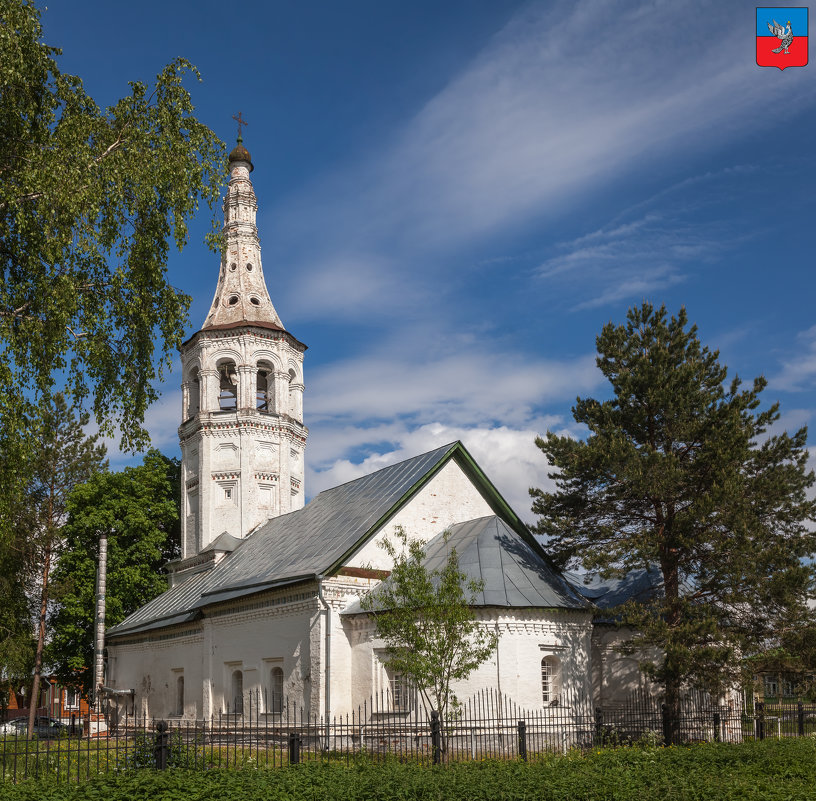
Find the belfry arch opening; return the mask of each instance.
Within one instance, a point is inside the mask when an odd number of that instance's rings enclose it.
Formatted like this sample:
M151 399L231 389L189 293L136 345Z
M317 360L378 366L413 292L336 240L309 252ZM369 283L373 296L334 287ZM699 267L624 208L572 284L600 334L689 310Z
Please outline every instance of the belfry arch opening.
M189 372L188 379L188 403L185 418L189 419L196 415L200 410L200 377L198 368L194 368Z
M272 365L268 363L262 362L258 364L256 383L256 408L260 411L270 413L274 412L274 370Z
M237 399L238 375L235 363L231 361L227 361L218 365L219 386L218 403L218 407L220 411L235 411L237 408Z

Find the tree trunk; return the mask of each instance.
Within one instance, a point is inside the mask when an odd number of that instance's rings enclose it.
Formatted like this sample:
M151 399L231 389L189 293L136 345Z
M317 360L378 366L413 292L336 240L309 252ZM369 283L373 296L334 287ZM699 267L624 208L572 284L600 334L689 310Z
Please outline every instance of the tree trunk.
M48 594L48 580L52 549L50 537L45 548L42 577L40 614L38 630L38 635L32 684L28 723L28 739L33 739L33 731L41 680L42 658L44 647Z
M667 647L664 656L663 674L665 683L664 738L666 745L678 745L680 738L680 722L682 674L669 634ZM671 630L680 625L682 617L679 601L679 561L676 548L667 545L661 551L661 566L664 582L666 622Z

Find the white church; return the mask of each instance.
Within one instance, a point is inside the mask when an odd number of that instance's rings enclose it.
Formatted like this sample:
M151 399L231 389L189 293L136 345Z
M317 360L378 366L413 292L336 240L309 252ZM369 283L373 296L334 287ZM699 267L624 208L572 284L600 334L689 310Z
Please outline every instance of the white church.
M627 586L594 584L590 589L563 576L461 443L454 442L321 493L304 506L304 458L308 432L303 420L304 345L285 328L270 298L262 269L250 155L240 141L229 157L230 177L223 208L225 244L213 302L203 326L182 345L183 409L179 433L182 456L182 558L168 565L170 589L107 631L106 686L122 706L139 715L200 719L223 713L242 714L248 698L261 699L259 713L275 719L286 699L323 719L350 713L375 695L386 698L394 713L409 712L402 676L389 674L385 647L359 602L392 567L378 542L400 526L412 537L424 540L429 561L443 552L442 532L449 529L462 572L485 583L474 609L480 622L498 634L498 649L455 692L463 702L479 690L493 688L527 709L615 703L636 689L649 689L634 657L622 656L615 647L622 637L612 624L593 623L601 609L652 586L647 574Z

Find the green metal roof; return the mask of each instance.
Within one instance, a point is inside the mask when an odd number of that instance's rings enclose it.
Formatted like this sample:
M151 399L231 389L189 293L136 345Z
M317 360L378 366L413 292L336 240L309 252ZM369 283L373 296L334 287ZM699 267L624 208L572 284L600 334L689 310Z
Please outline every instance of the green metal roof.
M541 570L559 576L524 525L484 474L461 443L454 442L320 493L301 510L273 518L258 528L212 569L195 575L154 599L108 631L108 637L174 624L185 615L201 611L206 606L271 589L311 580L321 575L332 575L452 458L457 462L502 521L503 537L511 537L519 549L525 544L528 554L535 553ZM560 588L533 605L564 606L570 604L556 600Z
M443 570L452 549L456 550L458 568L467 580L483 581L484 589L474 597L474 606L486 607L590 609L591 605L551 564L539 546L533 546L498 516L493 515L450 526L448 537L441 533L425 545L426 556L424 564L428 571ZM342 614L355 614L363 611L359 601L354 601Z

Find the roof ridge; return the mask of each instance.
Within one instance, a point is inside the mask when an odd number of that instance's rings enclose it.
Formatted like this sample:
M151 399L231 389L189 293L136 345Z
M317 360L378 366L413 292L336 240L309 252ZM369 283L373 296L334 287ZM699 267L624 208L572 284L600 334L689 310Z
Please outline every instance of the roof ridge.
M318 497L323 494L362 480L370 478L386 470L392 469L437 452L443 450L448 450L457 444L461 445L461 440L455 440L447 444L385 466L357 478L351 479L331 487L326 488L316 495L310 502L311 503Z

